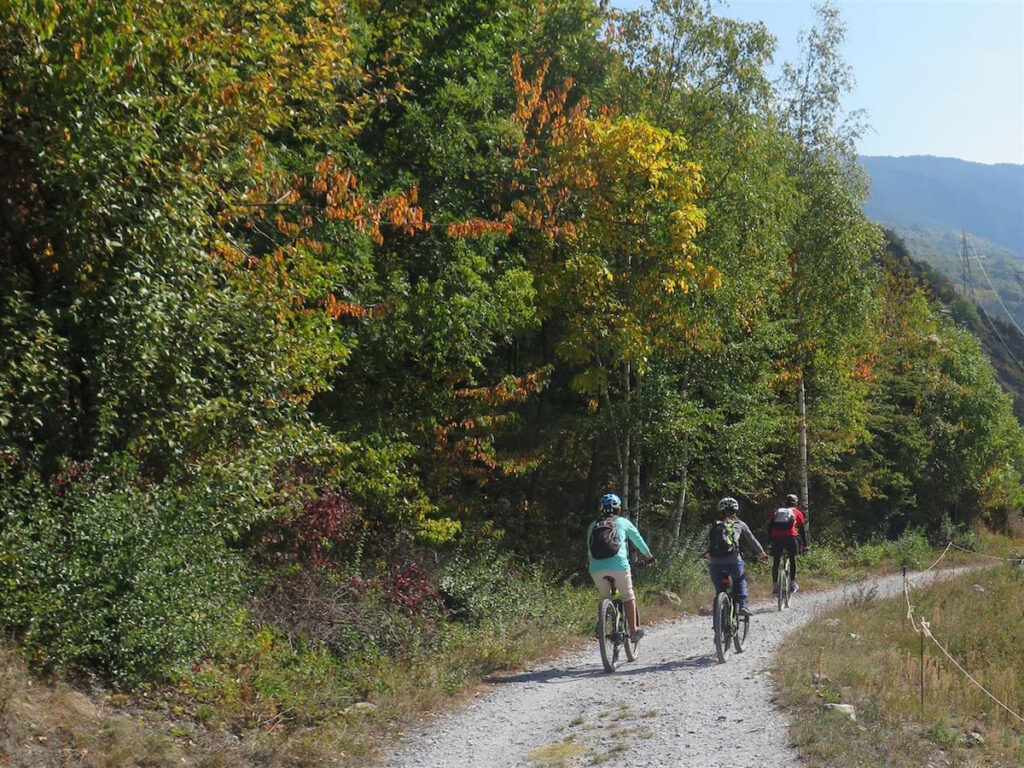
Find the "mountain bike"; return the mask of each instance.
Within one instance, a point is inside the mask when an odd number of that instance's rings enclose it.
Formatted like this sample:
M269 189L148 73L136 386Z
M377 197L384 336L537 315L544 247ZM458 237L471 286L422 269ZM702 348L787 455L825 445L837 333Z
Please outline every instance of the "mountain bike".
M605 670L610 673L614 672L619 659L620 648L629 662L636 660L636 645L631 639L621 597L613 577L607 575L603 577L611 584L611 597L600 599L598 610L597 635L601 658ZM639 622L639 608L637 617Z
M713 612L714 642L719 662L724 663L732 647L738 653L743 651L749 628L749 618L739 614L733 592L734 586L730 572L724 570L718 575L722 589L715 595Z

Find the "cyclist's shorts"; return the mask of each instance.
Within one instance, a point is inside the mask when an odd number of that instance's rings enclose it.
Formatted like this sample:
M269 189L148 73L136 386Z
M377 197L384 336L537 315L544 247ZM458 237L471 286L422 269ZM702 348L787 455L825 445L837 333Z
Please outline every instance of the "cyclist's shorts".
M784 551L788 552L795 561L798 550L798 537L795 536L773 537L770 542L771 553L773 557L780 557Z
M631 571L611 570L601 570L590 573L598 590L601 597L610 597L612 593L610 583L603 577L608 576L614 577L617 588L623 601L631 601L635 599L631 575Z

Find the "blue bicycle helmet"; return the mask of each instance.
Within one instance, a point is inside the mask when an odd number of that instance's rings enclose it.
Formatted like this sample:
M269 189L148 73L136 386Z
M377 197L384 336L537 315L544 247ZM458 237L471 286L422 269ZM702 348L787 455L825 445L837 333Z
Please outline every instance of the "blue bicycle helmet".
M607 493L601 497L599 504L602 511L605 512L618 512L621 508L621 501L620 497L612 493Z

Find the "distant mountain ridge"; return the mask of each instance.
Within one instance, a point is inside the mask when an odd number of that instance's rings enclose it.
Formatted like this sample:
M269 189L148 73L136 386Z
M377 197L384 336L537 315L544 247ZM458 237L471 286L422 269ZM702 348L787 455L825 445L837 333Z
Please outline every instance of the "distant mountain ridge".
M959 290L973 298L988 315L1024 328L1024 165L1008 164L987 165L955 159L929 156L886 157L862 156L860 161L871 180L871 192L862 209L870 219L889 228L903 240L914 258L924 261L951 281ZM965 233L967 237L970 273L965 274L962 253Z
M964 231L970 235L1004 247L1024 261L1024 165L1008 164L989 165L933 156L861 156L859 160L871 178L871 192L864 206L865 213L873 220L897 229Z

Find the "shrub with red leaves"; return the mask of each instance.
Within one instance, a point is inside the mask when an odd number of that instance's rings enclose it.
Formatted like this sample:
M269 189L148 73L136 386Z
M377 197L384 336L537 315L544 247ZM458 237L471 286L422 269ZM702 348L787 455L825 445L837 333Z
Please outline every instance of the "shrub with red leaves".
M332 567L341 564L338 560L352 553L366 524L365 518L353 503L342 493L335 491L325 491L319 496L306 502L301 513L290 521L288 526L294 535L299 556L321 567Z
M382 585L384 595L386 600L411 614L417 613L423 608L424 604L437 602L439 598L438 588L430 581L428 572L418 563L410 561L404 564L395 566L389 571Z
M80 481L86 477L91 469L91 462L79 462L68 459L63 462L62 470L53 477L53 481L58 493L64 493L70 484Z

